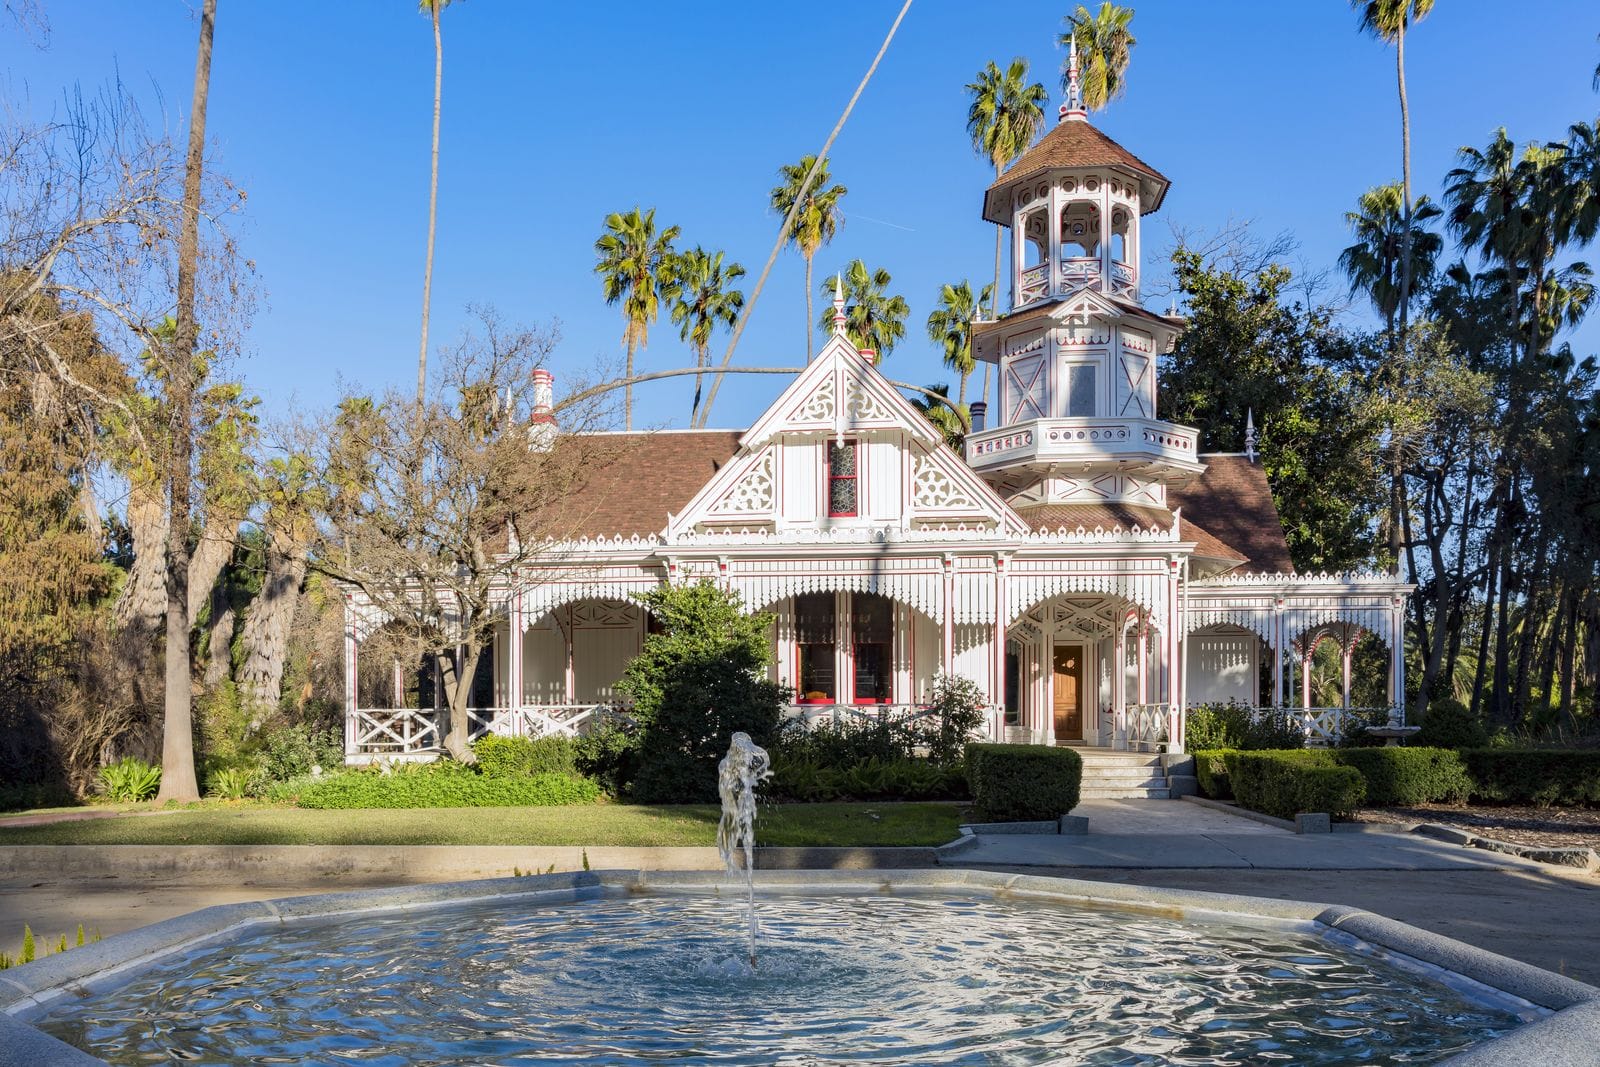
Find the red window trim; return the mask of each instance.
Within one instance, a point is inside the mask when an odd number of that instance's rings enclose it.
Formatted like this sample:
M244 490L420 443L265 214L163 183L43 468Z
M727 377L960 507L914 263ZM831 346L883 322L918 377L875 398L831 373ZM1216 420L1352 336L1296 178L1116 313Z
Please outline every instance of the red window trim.
M861 459L858 439L847 439L838 447L850 449L854 455L855 474L837 475L833 473L832 461L834 442L829 440L824 443L824 465L825 469L824 490L828 518L859 518L861 510L860 489L861 482L859 477ZM847 512L834 510L832 504L833 498L832 487L836 480L842 481L847 480L855 482L855 509Z

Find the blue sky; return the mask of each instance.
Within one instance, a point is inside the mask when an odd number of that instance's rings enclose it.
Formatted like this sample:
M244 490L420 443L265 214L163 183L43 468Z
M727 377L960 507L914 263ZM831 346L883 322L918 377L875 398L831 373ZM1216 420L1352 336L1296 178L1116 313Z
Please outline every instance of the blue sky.
M568 4L463 0L444 12L445 78L434 340L458 338L469 302L493 303L507 319L562 322L557 376L620 358L620 313L602 303L592 247L606 213L641 205L683 228L685 243L724 249L755 278L780 222L766 205L777 167L819 147L899 7L898 0L807 6L715 0ZM330 404L343 380L372 389L414 381L425 230L433 57L428 23L407 0L356 0L286 7L257 0L220 0L209 124L222 168L250 194L242 235L265 294L238 371L275 414ZM1328 268L1347 241L1342 216L1362 190L1400 175L1393 51L1361 35L1342 0L1140 1L1127 95L1093 121L1174 181L1161 212L1145 220L1146 265L1170 244L1169 224L1200 231L1245 218L1264 236L1291 231L1307 263ZM845 230L816 260L820 277L858 256L889 270L913 309L906 340L888 359L890 376L923 383L948 379L922 325L942 282L992 276L993 229L980 220L980 193L993 176L966 141L964 85L987 60L1025 56L1059 103L1057 31L1068 4L918 0L833 152L834 177L848 186ZM1590 0L1542 0L1512 21L1503 2L1448 0L1408 40L1415 189L1435 196L1460 144L1483 144L1501 124L1519 141L1551 139L1600 111L1590 80L1599 55L1600 13ZM116 72L176 129L190 94L198 0L45 0L52 31L43 50L0 28L8 96L28 95L34 115L47 114L70 84L101 85ZM735 358L748 365L796 365L804 360L802 263L792 251L780 258ZM751 375L725 384L712 424L747 426L787 379ZM638 423L685 425L691 388L686 380L640 387ZM688 364L689 351L663 319L639 361L642 371ZM1600 324L1593 320L1571 337L1580 354L1600 351Z

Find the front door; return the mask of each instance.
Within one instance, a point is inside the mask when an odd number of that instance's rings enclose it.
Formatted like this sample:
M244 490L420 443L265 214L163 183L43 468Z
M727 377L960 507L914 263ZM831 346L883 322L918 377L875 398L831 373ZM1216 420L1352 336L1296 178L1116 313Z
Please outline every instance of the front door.
M1053 712L1054 738L1058 741L1083 740L1082 696L1082 647L1075 645L1055 645L1054 652Z

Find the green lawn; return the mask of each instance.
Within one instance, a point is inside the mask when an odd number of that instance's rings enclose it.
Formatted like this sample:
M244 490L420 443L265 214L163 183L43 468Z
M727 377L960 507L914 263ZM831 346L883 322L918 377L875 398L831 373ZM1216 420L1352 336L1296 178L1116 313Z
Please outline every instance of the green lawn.
M310 810L284 807L211 805L153 816L106 818L23 827L0 827L0 846L30 844L195 844L218 845L292 844L714 846L718 809L712 806L641 806L609 805L523 808ZM832 804L764 806L760 811L756 827L758 845L853 846L939 845L956 837L962 806L951 803Z

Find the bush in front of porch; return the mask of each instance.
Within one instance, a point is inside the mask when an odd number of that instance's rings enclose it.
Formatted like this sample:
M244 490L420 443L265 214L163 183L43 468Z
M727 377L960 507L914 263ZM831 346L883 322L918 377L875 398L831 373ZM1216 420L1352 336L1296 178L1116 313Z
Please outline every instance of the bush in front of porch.
M1274 815L1302 804L1349 802L1337 779L1311 775L1319 780L1311 785L1296 778L1297 769L1317 767L1353 770L1360 778L1364 803L1375 807L1406 806L1438 802L1461 802L1473 791L1473 782L1459 753L1445 749L1388 747L1380 748L1274 750L1243 753L1233 750L1202 750L1193 752L1200 787L1207 796L1218 799L1237 798L1242 805ZM1248 761L1250 781L1241 786L1238 776L1241 756L1268 757L1271 765ZM1301 812L1340 812L1330 808L1300 807L1288 816Z
M1306 737L1304 729L1288 715L1272 713L1257 714L1252 707L1231 701L1196 706L1187 713L1184 736L1186 748L1191 751L1214 750L1254 751L1261 750L1282 750L1304 748Z
M1232 791L1242 806L1280 818L1289 819L1300 813L1321 812L1337 817L1347 816L1361 806L1366 796L1366 784L1358 770L1333 763L1325 751L1283 751L1229 752L1223 757Z
M1034 745L991 744L969 744L966 750L966 772L974 800L974 819L986 822L1054 820L1072 811L1079 803L1082 772L1082 757L1071 748Z

